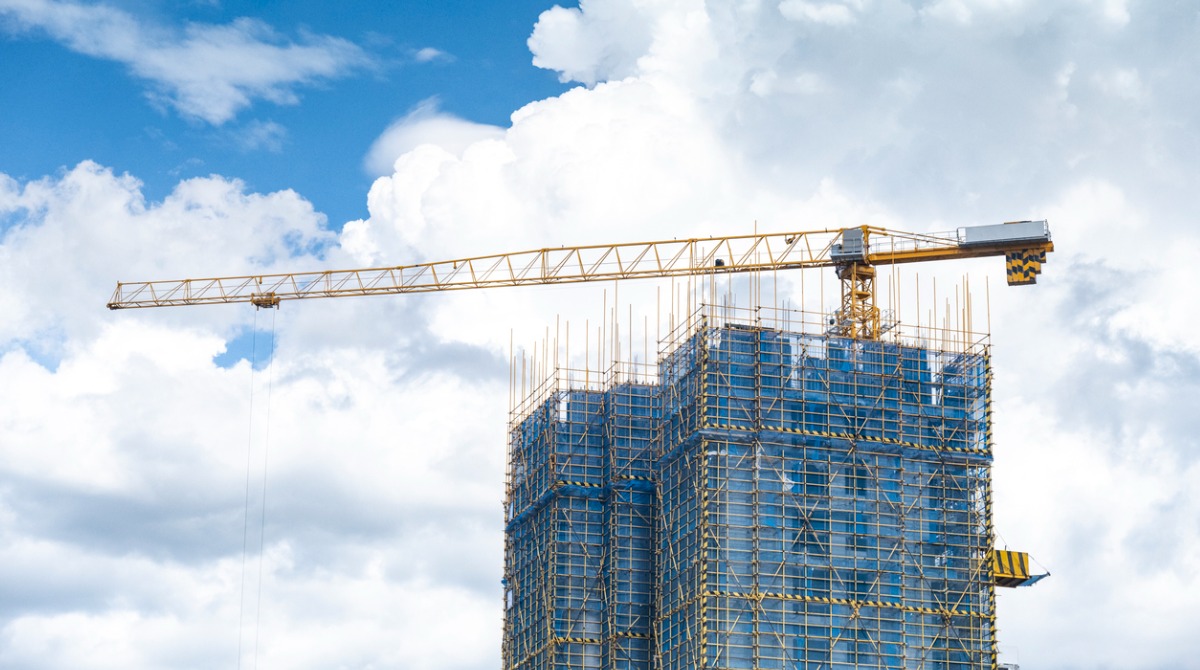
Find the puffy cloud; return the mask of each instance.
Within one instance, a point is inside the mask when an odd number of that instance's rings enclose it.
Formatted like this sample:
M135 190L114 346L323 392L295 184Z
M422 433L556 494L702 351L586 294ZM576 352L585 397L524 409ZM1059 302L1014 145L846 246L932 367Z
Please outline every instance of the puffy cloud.
M636 73L638 59L644 55L651 44L654 25L664 7L677 3L657 3L634 0L619 0L615 2L584 0L578 8L566 8L556 5L541 15L528 42L535 66L558 71L561 82L576 81L590 85L599 81L619 79Z
M370 64L370 59L357 45L340 38L304 33L298 42L286 41L264 22L242 17L227 25L190 24L181 29L144 22L125 11L108 5L42 0L6 0L0 3L0 17L6 16L20 29L43 31L76 52L125 64L135 76L153 83L150 96L166 103L181 113L214 124L226 123L259 98L278 104L294 104L299 100L295 88L344 75Z
M440 111L437 99L429 99L421 103L402 118L390 125L373 143L364 161L364 169L373 176L382 176L394 172L396 159L422 145L434 145L452 154L460 154L469 146L483 139L502 137L502 129L490 125L474 123L444 112Z
M306 201L290 190L266 195L245 193L242 183L217 177L190 179L180 183L161 203L147 203L135 178L115 173L92 162L84 162L57 178L47 178L10 188L2 213L16 221L5 231L0 248L0 278L11 286L21 285L23 290L0 293L0 301L11 316L0 328L0 338L19 340L42 338L57 331L68 337L95 332L100 327L95 306L98 296L103 297L119 280L146 277L198 276L278 269L297 259L313 262L335 238L324 227L325 219Z
M0 664L9 667L206 667L237 664L241 621L241 654L292 667L382 663L418 667L484 667L499 645L497 598L502 518L494 489L502 480L504 407L489 401L504 394L500 352L440 339L424 327L419 304L326 303L327 310L292 309L281 315L273 364L253 371L247 360L222 369L213 361L240 332L252 331L265 347L275 316L243 309L108 312L102 306L116 276L141 279L267 271L348 262L319 215L295 193L247 194L239 182L214 177L184 181L161 202L146 202L137 180L86 162L58 176L29 182L0 178L0 211L11 223L0 238L5 307L14 316L0 333L0 452ZM455 626L473 627L470 641L444 647Z
M858 193L902 204L904 215L918 219L966 218L973 221L1009 218L1014 204L1051 200L1066 181L1087 179L1101 170L1107 178L1133 182L1161 164L1183 161L1195 139L1175 132L1178 111L1197 100L1200 90L1181 72L1200 63L1185 55L1186 67L1164 69L1155 65L1173 54L1192 54L1189 12L1174 8L1147 9L1124 29L1113 31L1098 4L962 3L986 20L949 23L931 18L910 3L893 0L846 4L858 19L847 25L785 20L787 2L727 2L704 5L680 0L675 2L590 5L544 13L530 42L537 64L560 71L561 77L589 84L634 75L657 86L678 86L737 147L748 171L783 191L782 175L792 182L814 183L829 176ZM620 21L636 19L655 28L648 39L631 40ZM1128 95L1142 95L1143 106L1128 106ZM1140 87L1129 73L1142 72Z

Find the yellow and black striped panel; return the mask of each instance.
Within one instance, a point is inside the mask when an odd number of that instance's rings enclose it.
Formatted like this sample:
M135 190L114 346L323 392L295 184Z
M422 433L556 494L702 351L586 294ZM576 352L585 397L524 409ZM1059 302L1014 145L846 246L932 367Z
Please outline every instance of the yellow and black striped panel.
M994 579L997 586L1014 587L1022 585L1030 578L1028 553L1003 550L992 550L991 559Z
M1044 249L1032 249L1005 253L1007 285L1027 285L1036 283L1036 277L1041 271L1041 266L1046 260L1046 253Z

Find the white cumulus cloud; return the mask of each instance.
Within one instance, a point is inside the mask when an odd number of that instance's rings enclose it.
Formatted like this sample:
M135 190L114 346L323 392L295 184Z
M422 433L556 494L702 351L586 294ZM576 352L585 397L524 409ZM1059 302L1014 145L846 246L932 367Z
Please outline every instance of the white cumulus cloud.
M147 201L137 180L86 161L59 176L30 181L0 178L0 261L0 304L10 314L0 335L0 542L0 667L202 667L238 665L240 620L243 658L292 667L384 663L433 668L450 658L461 667L481 667L499 645L493 591L500 565L488 559L501 544L501 515L490 488L502 480L504 408L486 402L504 392L500 353L441 342L418 323L415 303L328 303L331 309L282 313L274 366L262 367L274 314L238 309L110 312L103 307L116 280L262 272L349 262L312 206L293 192L249 194L238 181L214 177L184 181L160 203ZM242 333L256 334L260 369L255 373L246 360L222 369L213 359ZM249 569L241 569L246 493L255 520L267 504L267 527L251 524ZM448 653L443 642L460 624L478 631ZM460 410L475 415L470 423L453 420ZM398 337L393 324L410 323Z
M439 110L437 99L430 99L425 101L388 127L373 143L364 161L364 169L374 177L392 173L397 158L421 145L434 145L452 154L460 154L469 146L483 139L503 137L503 130L494 126L471 122Z
M636 72L637 60L645 54L651 42L655 20L665 6L682 3L654 3L635 0L605 1L583 0L578 8L565 8L557 5L542 14L527 43L534 54L533 63L540 67L559 71L561 80L593 84L600 80L617 79Z

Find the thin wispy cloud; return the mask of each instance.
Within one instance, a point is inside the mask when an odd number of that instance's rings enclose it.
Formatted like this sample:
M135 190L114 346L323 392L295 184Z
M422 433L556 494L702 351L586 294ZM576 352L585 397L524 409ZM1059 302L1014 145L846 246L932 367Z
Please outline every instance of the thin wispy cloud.
M244 152L266 151L272 153L280 153L287 139L287 130L281 125L273 121L264 121L256 120L248 123L243 127L231 130L228 135L229 139Z
M181 27L147 22L117 7L45 0L0 0L0 18L7 18L11 29L34 35L45 34L77 53L124 64L132 75L148 83L148 97L184 115L215 125L224 124L260 99L277 104L295 104L299 99L298 88L349 75L372 64L372 59L356 44L341 38L302 32L297 40L288 39L262 21L243 17L225 25L190 23Z
M412 57L419 63L441 62L449 62L454 60L454 57L449 53L433 47L425 47L417 50Z

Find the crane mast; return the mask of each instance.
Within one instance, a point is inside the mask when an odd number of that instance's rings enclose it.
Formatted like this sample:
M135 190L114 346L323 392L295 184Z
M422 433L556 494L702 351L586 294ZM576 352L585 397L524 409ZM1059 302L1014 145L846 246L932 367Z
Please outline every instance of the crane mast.
M1004 255L1009 285L1032 284L1053 247L1047 221L1023 221L996 225L967 227L944 233L920 234L869 226L836 229L550 248L385 267L172 280L118 283L107 308L122 309L245 302L260 308L276 307L285 300L416 293L529 285L541 285L833 267L841 282L841 305L832 318L831 333L858 339L878 339L887 326L882 321L875 294L875 266Z

